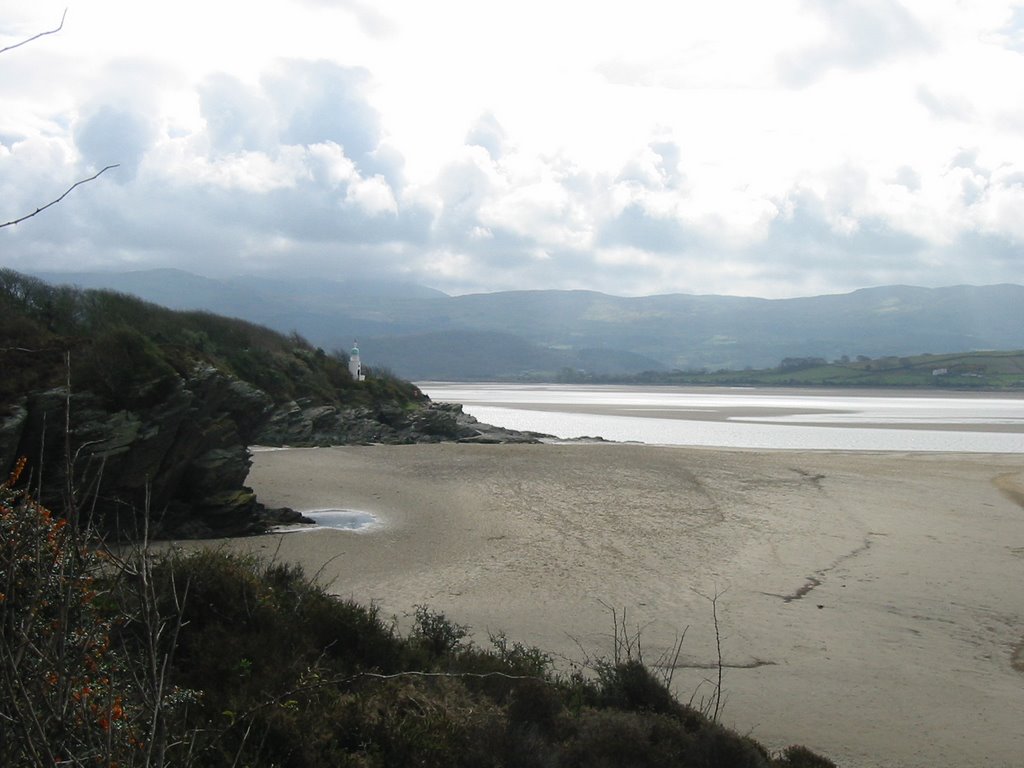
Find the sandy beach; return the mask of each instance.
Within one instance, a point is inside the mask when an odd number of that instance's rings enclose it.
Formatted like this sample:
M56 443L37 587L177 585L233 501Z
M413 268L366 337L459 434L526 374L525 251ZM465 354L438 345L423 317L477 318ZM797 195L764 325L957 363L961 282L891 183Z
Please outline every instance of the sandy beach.
M529 445L443 445L301 449L256 452L249 481L265 504L299 509L344 508L373 513L380 524L361 533L324 529L232 541L227 546L300 562L338 595L378 603L385 615L403 617L423 603L472 628L477 643L496 631L557 654L561 664L611 652L612 607L641 627L645 659L653 662L684 628L687 633L673 684L683 701L708 695L717 658L710 597L716 594L724 660L724 722L774 749L803 742L846 768L1020 766L1024 748L1024 589L1024 462L1016 455L983 455L741 451L615 444Z

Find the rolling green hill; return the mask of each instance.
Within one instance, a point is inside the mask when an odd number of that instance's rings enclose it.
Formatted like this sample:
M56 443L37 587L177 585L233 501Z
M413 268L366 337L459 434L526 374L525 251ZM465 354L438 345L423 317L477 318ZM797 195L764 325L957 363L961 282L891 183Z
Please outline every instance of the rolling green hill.
M260 280L249 278L210 280L171 269L147 272L46 275L47 280L126 291L180 309L204 309L257 322L286 333L294 330L326 350L347 348L358 337L367 361L388 367L405 378L498 379L521 373L554 379L564 367L596 375L619 375L659 369L698 370L769 368L785 358L818 357L829 360L866 355L871 357L1024 348L1024 285L929 287L889 286L865 289L846 294L773 300L746 297L676 294L630 298L585 291L520 291L450 296L420 286L371 284L291 279ZM494 334L504 334L505 341L496 344Z
M968 390L1024 390L1024 351L988 351L984 352L945 354L923 354L914 356L848 359L830 362L814 358L788 358L776 367L767 369L723 370L712 372L646 372L638 375L597 377L575 372L562 377L562 381L686 385L850 387L934 388Z

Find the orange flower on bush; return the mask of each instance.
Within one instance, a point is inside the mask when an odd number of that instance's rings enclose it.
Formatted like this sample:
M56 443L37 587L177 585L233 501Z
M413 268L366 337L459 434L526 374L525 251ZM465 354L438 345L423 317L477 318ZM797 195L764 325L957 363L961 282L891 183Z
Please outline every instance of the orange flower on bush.
M27 457L23 456L18 459L7 480L2 485L6 488L11 488L16 484L27 464Z

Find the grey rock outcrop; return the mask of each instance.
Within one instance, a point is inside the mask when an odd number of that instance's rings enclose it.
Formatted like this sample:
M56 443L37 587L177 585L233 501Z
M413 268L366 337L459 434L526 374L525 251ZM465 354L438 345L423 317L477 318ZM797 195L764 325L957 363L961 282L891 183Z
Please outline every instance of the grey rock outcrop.
M297 401L293 401L275 409L255 438L257 444L273 446L317 446L378 443L398 444L453 442L507 443L535 443L545 436L537 433L513 431L481 423L473 417L464 413L461 404L430 403L409 408L387 405L376 408L355 408L343 409Z
M76 392L69 398L64 387L35 392L8 407L7 415L0 419L0 463L9 467L18 456L27 455L42 502L57 509L66 509L67 468L70 460L72 486L79 514L94 516L94 522L116 534L130 536L137 533L143 513L148 511L151 533L160 536L203 537L237 535L264 530L268 524L301 520L293 510L266 510L245 482L251 465L250 445L307 446L384 443L395 444L450 441L492 443L507 442L538 442L541 435L515 432L480 423L456 404L431 403L402 406L387 403L372 407L338 407L301 399L276 406L263 390L207 365L199 365L186 377L179 377L154 396L144 386L124 400L129 405L115 410L103 398L88 392ZM70 429L65 442L66 414L70 414Z
M76 393L69 400L63 387L30 394L23 409L6 418L0 431L0 458L9 465L18 454L28 456L37 475L43 473L42 502L60 508L66 507L63 491L66 487L65 414L70 414L69 442L73 488L81 514L96 514L96 523L115 533L133 535L143 512L148 511L154 531L159 534L230 535L253 531L264 510L244 483L251 464L247 446L273 406L266 393L208 367L198 368L154 404L111 411L99 397L87 392Z

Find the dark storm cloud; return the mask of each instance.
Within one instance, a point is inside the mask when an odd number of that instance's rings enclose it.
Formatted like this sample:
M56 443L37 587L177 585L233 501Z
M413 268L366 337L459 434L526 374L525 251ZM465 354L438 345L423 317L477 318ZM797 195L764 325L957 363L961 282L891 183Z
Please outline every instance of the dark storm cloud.
M346 155L365 175L382 174L391 185L401 185L404 161L399 153L381 145L381 118L366 99L364 92L369 77L364 69L341 67L329 61L282 61L254 87L228 75L220 74L209 77L200 88L201 108L212 147L218 152L259 151L274 155L281 145L309 146L331 142L342 147Z
M125 183L135 176L140 162L150 148L156 136L155 128L147 117L109 106L102 106L94 113L80 122L74 132L75 142L87 166L91 168L99 169L108 165L119 164L120 172L111 176L119 183Z
M134 86L120 95L127 108L104 105L85 109L73 132L82 159L78 170L69 167L59 144L34 141L13 153L0 151L0 187L17 190L17 199L7 199L14 216L62 192L18 182L33 178L81 178L92 168L118 161L123 167L66 200L46 218L45 225L22 229L32 238L9 238L26 244L8 252L7 264L16 268L72 268L90 264L101 267L141 268L171 264L205 274L285 269L345 268L365 274L382 269L404 270L412 247L421 248L429 241L433 216L414 202L399 204L404 158L396 149L381 144L380 118L365 99L366 72L323 62L286 61L253 85L223 73L205 78L198 93L203 125L200 132L165 135L153 162L143 165L158 133L149 116L131 108Z
M904 56L933 48L933 42L925 29L906 8L894 0L805 0L804 9L823 18L828 28L828 38L816 45L783 54L778 61L778 68L781 79L788 85L802 87L809 85L832 69L862 70L871 68L891 58Z
M105 243L103 252L89 255L100 266L140 268L170 264L202 274L219 275L252 272L309 272L328 266L368 275L367 268L400 270L412 243L425 241L431 220L424 210L410 206L394 214L371 215L357 206L341 206L337 194L313 184L256 192L179 180L150 178L125 186L97 186L47 221L46 233L51 259L63 260L57 267L70 268L84 257L79 251L81 234L90 229L92 239ZM116 261L124 254L132 254L131 262ZM144 207L137 204L139 198L148 201Z
M379 114L368 104L363 92L370 77L365 70L343 67L328 61L284 61L273 73L263 77L263 87L274 103L277 113L282 118L281 143L310 145L331 141L343 147L347 156L356 161L360 167L369 170L373 169L373 153L379 144L381 131Z

